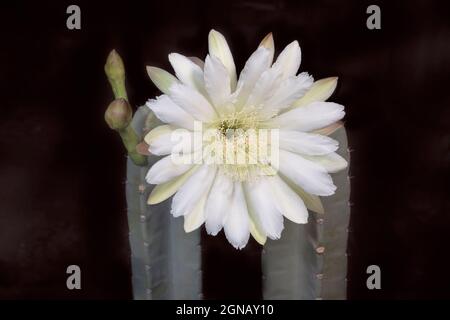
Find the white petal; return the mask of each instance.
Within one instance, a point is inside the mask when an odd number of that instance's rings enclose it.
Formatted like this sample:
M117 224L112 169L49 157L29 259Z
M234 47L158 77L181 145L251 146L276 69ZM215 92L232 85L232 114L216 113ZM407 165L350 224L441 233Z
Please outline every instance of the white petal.
M303 106L315 101L325 101L331 96L335 89L337 85L338 77L330 77L328 78L320 79L313 84L308 92L304 96L294 103L295 107Z
M343 122L339 121L332 123L332 124L320 129L314 130L313 133L324 135L328 135L327 136L331 134L343 126Z
M217 115L214 109L202 94L188 86L181 84L176 84L171 87L170 92L170 96L173 101L185 111L189 114L194 118L200 121L207 122L213 121L217 116Z
M284 150L280 150L279 155L279 170L281 174L287 177L302 188L309 193L322 196L328 196L334 194L336 187L327 171L323 167L305 159L299 155Z
M297 131L283 130L279 130L279 144L280 148L289 151L296 153L308 155L322 155L330 153L336 151L338 147L338 142L331 138L322 135L307 133Z
M321 214L325 213L324 212L324 208L321 201L319 196L314 195L310 194L305 191L300 187L294 183L288 178L284 176L282 176L283 181L285 181L292 190L299 195L308 209L312 211Z
M149 150L151 154L156 155L166 155L172 153L191 153L195 151L194 146L194 133L188 130L174 127L169 125L163 125L157 127L152 130L145 136L144 140L149 146Z
M249 216L249 220L250 226L249 224L250 232L250 233L253 237L259 244L264 245L267 239L267 237L263 229L258 225L260 224L256 223L251 214L249 210L248 212Z
M204 87L203 70L195 63L187 57L177 53L172 53L168 56L171 64L174 70L176 75L181 82L195 89L203 94L205 91Z
M270 50L263 47L259 47L250 57L247 61L244 68L240 74L238 82L236 91L234 94L235 100L236 98L235 105L239 107L244 106L256 83L264 71L268 69L270 65Z
M206 220L205 225L207 233L212 235L216 235L222 228L226 217L229 210L229 206L232 201L233 197L233 182L229 177L219 171L212 187L205 206Z
M228 72L222 63L216 57L207 55L205 62L204 75L205 87L211 100L219 113L229 102L231 93L230 82L230 78Z
M214 179L216 170L213 166L203 165L194 173L178 191L175 195L172 202L171 213L176 217L189 214L191 212L192 212L196 204L200 199L203 196L209 192L212 183Z
M224 229L227 240L237 249L241 249L245 247L248 242L250 234L249 227L249 220L247 211L247 207L241 182L235 182L234 185L232 200L229 204L229 211L224 224Z
M174 128L169 125L162 125L153 129L145 136L144 140L149 146L148 150L149 150L151 154L158 155L165 155L170 154L173 146L171 142L171 138Z
M231 90L235 91L237 79L236 70L233 58L225 37L220 33L214 30L211 30L208 37L209 53L210 55L215 56L219 59L228 71L230 79Z
M188 58L197 65L203 70L204 68L204 61L201 59L197 57L193 56Z
M278 69L271 68L263 72L263 73L257 81L245 105L244 109L247 110L254 107L258 108L262 108L266 101L276 92L281 76L281 74Z
M306 106L300 108L296 108L282 114L268 121L267 125L273 128L279 128L297 130L306 132L325 127L326 126L343 118L345 114L343 106L332 102L314 102Z
M301 52L300 47L298 41L294 41L286 46L284 50L280 53L275 63L274 62L274 67L280 68L282 75L282 80L292 76L296 75L301 63Z
M258 46L263 47L269 50L270 52L270 64L272 64L275 49L274 45L274 41L272 33L269 33L261 42Z
M190 169L193 165L185 164L174 164L172 160L170 155L161 159L154 164L152 166L148 172L146 176L146 181L150 184L159 184L164 183L184 173Z
M192 168L183 174L165 183L155 186L149 196L147 203L151 205L157 204L167 199L177 192L182 185L199 169L199 165L194 165Z
M305 224L308 222L308 211L304 203L300 197L277 175L268 178L271 184L274 198L275 198L275 202L279 209L286 218L296 223Z
M284 226L283 225L283 219L282 214L274 202L272 191L268 180L263 178L253 181L244 183L244 188L246 196L248 209L259 225L269 238L274 239L279 239Z
M281 82L281 83L270 98L265 101L264 113L268 114L270 116L276 115L280 111L285 109L292 105L292 103L304 95L311 86L313 82L313 79L308 73L304 72L296 76L290 77Z
M176 104L166 95L162 95L154 99L150 99L146 104L154 113L158 119L159 119L163 122L191 130L195 129L194 128L194 118Z
M206 200L208 194L206 193L201 196L201 197L195 204L192 210L184 216L184 229L186 233L192 232L193 231L200 227L205 221L205 213L204 208Z
M170 88L172 84L177 83L179 82L177 78L168 72L162 69L156 67L148 66L147 65L146 69L149 76L152 81L160 91L166 94L168 94Z
M342 157L336 153L334 152L325 155L315 156L308 156L304 155L303 157L306 159L311 161L324 167L327 171L332 173L337 172L347 167L347 161Z

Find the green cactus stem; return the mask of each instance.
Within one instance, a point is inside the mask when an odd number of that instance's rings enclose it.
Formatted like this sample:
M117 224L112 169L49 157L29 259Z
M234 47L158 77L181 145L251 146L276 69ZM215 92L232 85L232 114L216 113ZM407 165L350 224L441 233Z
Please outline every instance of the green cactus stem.
M200 233L199 229L186 233L183 227L183 218L174 218L170 213L170 207L171 199L156 205L147 206L147 200L152 190L153 186L146 184L145 177L150 167L161 158L151 155L148 159L148 166L139 166L129 159L127 165L126 195L128 210L129 237L132 256L131 255L133 295L136 300L186 299L191 300L203 298L201 293L202 287ZM142 106L136 112L130 125L138 132L144 132L151 129L159 124L155 119L149 108Z

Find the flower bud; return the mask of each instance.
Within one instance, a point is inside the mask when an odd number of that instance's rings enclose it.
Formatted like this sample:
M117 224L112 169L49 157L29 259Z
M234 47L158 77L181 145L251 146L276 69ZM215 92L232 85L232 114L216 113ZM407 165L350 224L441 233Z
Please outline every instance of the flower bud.
M106 63L104 67L105 72L110 83L116 99L119 98L123 98L127 99L127 95L125 85L125 70L124 65L122 59L118 53L113 49L109 54L107 58Z
M125 71L123 62L120 56L117 52L116 50L112 50L109 54L107 58L105 66L104 65L106 76L107 74L108 78L116 80L120 80L125 78Z
M110 128L116 130L121 130L126 128L131 121L132 117L132 111L131 107L125 99L121 98L115 100L111 102L107 109L105 113L105 120Z

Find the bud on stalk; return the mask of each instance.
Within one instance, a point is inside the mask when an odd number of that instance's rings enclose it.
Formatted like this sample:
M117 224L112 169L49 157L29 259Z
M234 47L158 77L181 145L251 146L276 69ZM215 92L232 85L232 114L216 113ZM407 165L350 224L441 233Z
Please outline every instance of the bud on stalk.
M105 113L105 120L109 127L114 130L118 132L121 138L124 145L127 150L130 157L136 165L146 165L146 157L138 152L137 145L141 142L138 136L134 130L131 125L132 115L132 109L127 100L120 98L111 102L107 109Z
M133 115L133 112L128 100L125 84L125 70L123 62L119 54L113 49L108 56L104 68L106 75L114 93L115 99L108 107L104 116L106 122L110 128L118 132L131 160L137 165L144 166L147 164L147 160L146 156L138 153L137 147L140 142L140 138L132 127L131 123Z
M131 107L127 101L123 98L119 98L111 102L107 109L105 113L105 120L109 127L114 130L118 130L125 129L132 120L132 111Z
M121 98L128 100L127 94L125 86L125 70L123 62L119 54L113 49L108 55L106 63L104 67L105 72L110 83L114 94L116 99Z

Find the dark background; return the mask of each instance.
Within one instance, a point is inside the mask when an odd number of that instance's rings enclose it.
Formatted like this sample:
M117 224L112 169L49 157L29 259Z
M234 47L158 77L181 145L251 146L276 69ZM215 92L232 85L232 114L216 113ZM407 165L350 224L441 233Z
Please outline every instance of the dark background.
M292 40L299 39L303 54L302 68L316 77L339 76L339 85L332 100L346 105L346 125L351 149L352 210L349 252L348 297L352 299L450 298L450 258L448 254L450 227L449 193L450 133L450 11L443 1L243 1L150 1L113 3L109 1L8 2L1 5L0 30L1 39L0 62L0 298L131 299L129 251L124 190L125 154L117 136L103 123L103 112L113 96L103 73L104 60L111 49L116 48L125 60L130 101L137 106L159 93L146 76L145 65L154 65L171 70L166 55L171 52L204 57L207 51L207 35L211 27L223 32L229 41L239 70L262 38L271 30L274 34L277 52ZM260 298L261 275L258 246L252 241L242 253L234 250L222 236L210 237L203 234L204 298ZM83 290L66 290L66 267L71 264L81 265ZM372 264L380 265L382 272L382 290L366 289L366 267ZM381 6L382 30L366 29L366 8L370 3ZM81 8L81 31L66 29L66 7L77 3Z

